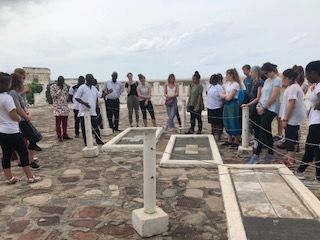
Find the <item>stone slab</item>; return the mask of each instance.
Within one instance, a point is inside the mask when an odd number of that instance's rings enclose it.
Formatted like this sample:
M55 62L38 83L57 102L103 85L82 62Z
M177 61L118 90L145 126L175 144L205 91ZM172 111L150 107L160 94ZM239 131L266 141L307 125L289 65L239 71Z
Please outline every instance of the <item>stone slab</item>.
M102 146L101 150L104 152L116 152L131 151L135 151L137 150L142 151L143 149L144 131L153 129L156 133L156 141L158 141L161 136L163 132L163 128L161 127L130 127L125 130L116 136L108 142Z
M171 135L171 136L167 145L164 153L160 162L160 167L176 168L187 167L196 167L217 168L218 165L223 163L220 154L219 150L215 141L212 135Z
M320 201L294 176L292 172L283 165L276 164L260 165L231 165L219 166L219 175L221 188L227 217L228 233L229 239L307 239L302 237L297 238L287 233L293 228L301 230L303 225L311 221L315 221L319 219L320 215L319 211L320 207ZM257 220L260 229L256 230L256 224L253 219ZM292 226L287 225L286 222L292 222ZM287 238L282 236L289 236L292 238ZM268 224L265 228L263 223ZM272 233L277 232L277 234Z
M187 144L185 148L185 154L190 154L194 155L193 154L197 155L199 153L198 149L198 145L188 144Z
M290 240L299 239L318 240L320 235L320 224L318 220L303 219L269 218L245 217L243 219L248 239L253 240L271 240L269 239L278 240Z

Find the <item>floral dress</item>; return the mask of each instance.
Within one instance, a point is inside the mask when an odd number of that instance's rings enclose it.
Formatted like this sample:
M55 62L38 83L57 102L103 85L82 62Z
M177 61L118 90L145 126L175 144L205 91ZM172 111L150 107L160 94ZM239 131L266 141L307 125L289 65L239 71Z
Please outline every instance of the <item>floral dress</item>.
M68 116L69 112L68 104L67 101L69 96L68 91L68 89L66 85L64 85L62 89L56 84L53 84L50 89L51 96L53 100L53 112L55 116Z

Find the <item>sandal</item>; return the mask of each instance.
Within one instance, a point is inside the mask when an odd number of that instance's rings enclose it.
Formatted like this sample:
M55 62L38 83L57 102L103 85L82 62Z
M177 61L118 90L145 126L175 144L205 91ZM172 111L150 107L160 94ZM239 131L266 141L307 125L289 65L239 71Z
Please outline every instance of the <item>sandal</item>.
M20 179L13 177L11 179L6 181L7 184L10 185L11 185L15 184L20 181Z
M41 177L35 176L31 177L33 178L28 178L27 182L30 184L35 183L41 180Z

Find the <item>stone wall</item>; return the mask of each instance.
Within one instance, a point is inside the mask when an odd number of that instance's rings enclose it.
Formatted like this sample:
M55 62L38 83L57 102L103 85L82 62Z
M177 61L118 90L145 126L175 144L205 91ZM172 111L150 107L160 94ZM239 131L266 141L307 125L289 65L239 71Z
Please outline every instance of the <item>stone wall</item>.
M34 79L37 79L38 80L40 84L47 85L50 81L50 77L51 73L49 68L41 68L27 67L23 67L26 73L26 79L27 83L31 83Z

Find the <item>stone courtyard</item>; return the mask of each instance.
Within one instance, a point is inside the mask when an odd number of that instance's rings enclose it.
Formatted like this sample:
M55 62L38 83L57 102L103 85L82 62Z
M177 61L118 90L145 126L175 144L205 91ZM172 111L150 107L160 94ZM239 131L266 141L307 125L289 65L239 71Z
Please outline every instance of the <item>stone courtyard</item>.
M44 138L40 145L44 150L37 155L41 169L35 173L44 179L40 182L29 186L25 181L9 186L5 184L2 173L0 179L0 240L29 240L44 239L48 240L63 239L86 240L119 239L141 239L131 225L131 214L134 209L143 207L143 157L141 151L127 152L123 149L122 153L112 152L101 153L95 158L83 158L81 151L83 147L83 142L81 138L58 143L55 136L54 123L51 107L33 108L33 120L35 124L42 133ZM169 231L159 236L152 237L149 239L227 239L227 226L217 169L191 168L161 168L157 166L157 203L169 216ZM224 163L244 163L246 155L237 156L237 151L218 146ZM164 132L157 144L157 165L158 165L165 149L171 133ZM158 126L164 126L167 118L164 106L156 106L156 115ZM121 108L120 130L128 128L127 112L126 108ZM21 169L17 166L17 162L13 162L13 172L24 180ZM69 133L73 138L73 117L70 113L69 126ZM310 180L314 175L314 168L310 167L306 172ZM203 117L205 124L204 133L209 134L209 126L207 120ZM319 188L310 189L319 199L320 195ZM301 145L301 149L296 158L300 160L305 148ZM302 127L302 140L306 135L306 127ZM117 134L103 138L106 143ZM283 156L277 155L277 161L283 160Z

